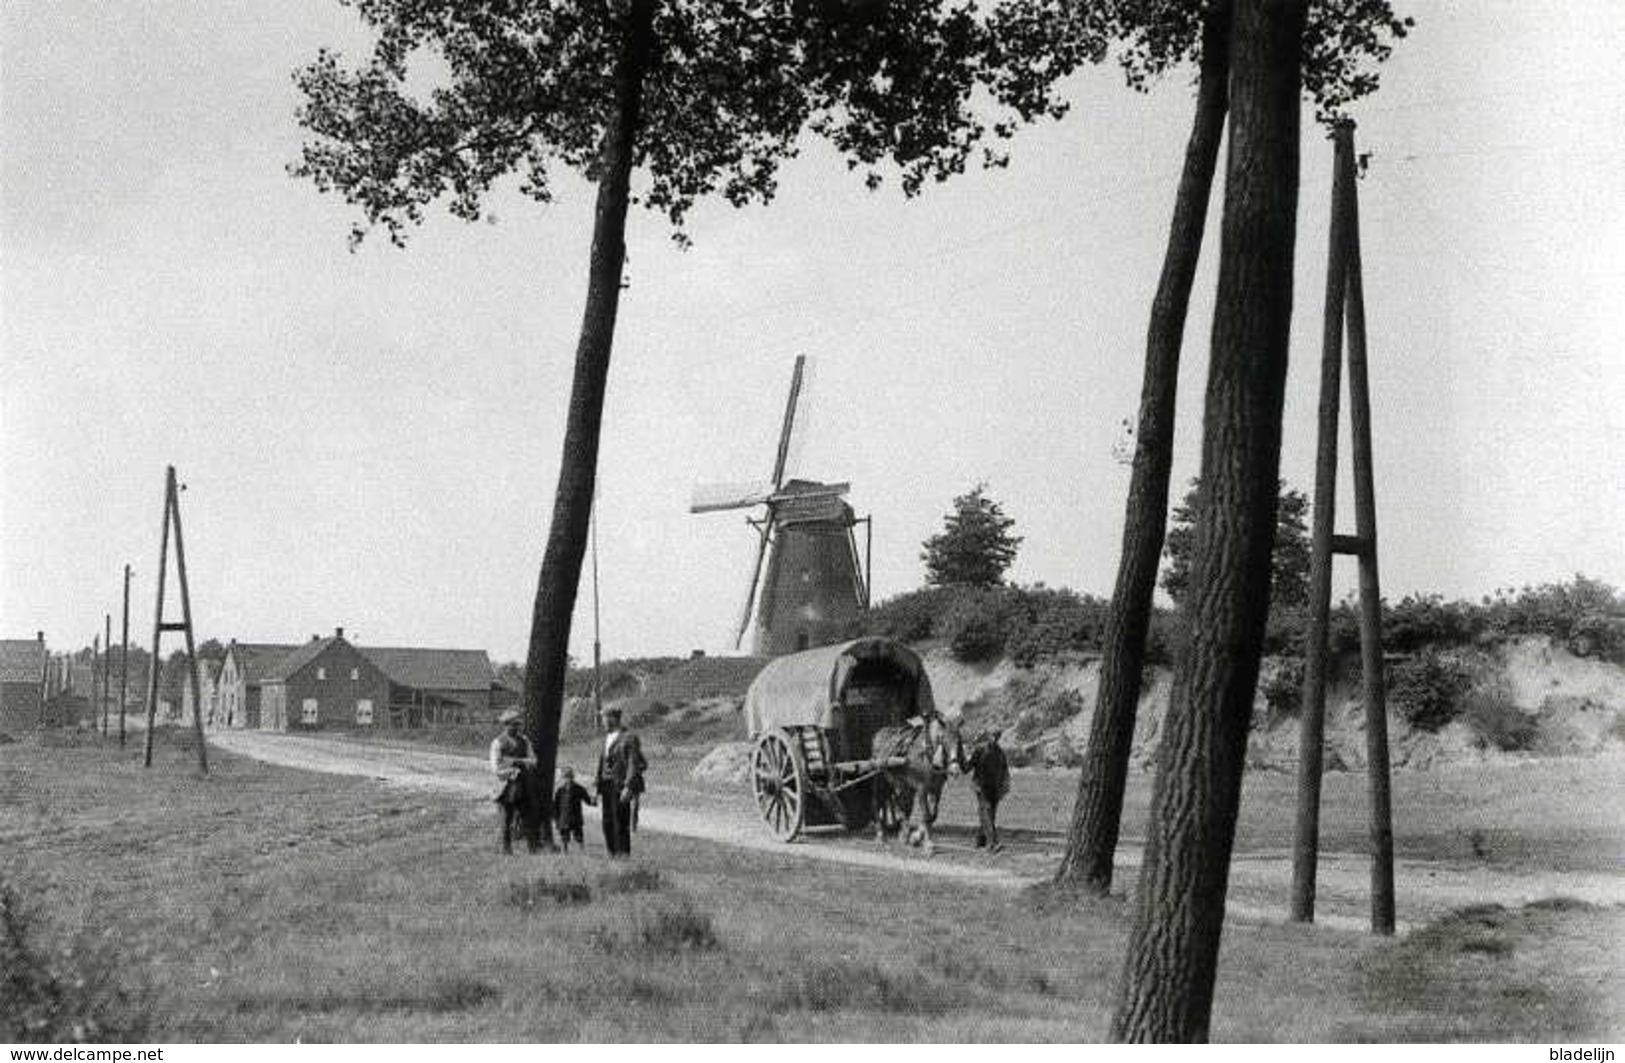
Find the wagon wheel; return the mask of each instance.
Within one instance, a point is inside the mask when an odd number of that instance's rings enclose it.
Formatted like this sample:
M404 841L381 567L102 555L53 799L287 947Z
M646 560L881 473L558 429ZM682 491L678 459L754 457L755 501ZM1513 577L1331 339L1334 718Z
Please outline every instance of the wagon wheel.
M760 813L769 830L781 841L791 841L799 834L804 824L807 793L807 778L798 753L783 731L764 732L757 744L752 759L752 782Z

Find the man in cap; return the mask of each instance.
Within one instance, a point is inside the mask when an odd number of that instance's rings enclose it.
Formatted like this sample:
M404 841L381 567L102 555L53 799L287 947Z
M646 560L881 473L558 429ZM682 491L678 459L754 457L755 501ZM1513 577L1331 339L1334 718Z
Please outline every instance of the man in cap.
M631 832L634 816L634 803L644 790L643 774L647 766L637 734L622 728L620 710L610 708L603 711L605 738L595 777L595 784L601 803L603 831L607 850L611 856L628 856L631 851Z
M492 741L489 751L489 764L498 781L498 789L494 799L502 809L501 845L504 853L512 854L512 838L516 821L531 853L543 849L541 833L545 826L549 835L545 849L555 849L541 806L545 795L536 778L537 758L529 740L522 732L523 714L517 709L508 709L498 718L504 730Z
M1007 758L999 743L1002 734L1001 730L988 730L980 735L961 767L971 777L978 807L979 826L975 839L975 847L997 852L1002 848L996 821L998 806L1009 790L1010 776Z

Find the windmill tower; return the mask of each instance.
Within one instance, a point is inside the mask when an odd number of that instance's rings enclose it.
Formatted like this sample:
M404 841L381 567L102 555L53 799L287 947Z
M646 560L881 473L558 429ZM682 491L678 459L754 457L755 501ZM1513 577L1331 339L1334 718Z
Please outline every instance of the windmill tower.
M804 379L805 356L797 356L770 481L747 486L696 486L690 512L699 513L763 507L762 516L746 518L760 537L735 645L740 646L755 617L751 652L763 656L776 656L834 642L848 635L868 603L867 565L859 555L854 529L857 523L868 525L869 517L857 519L851 506L841 498L850 490L850 483L827 483L802 478L784 479Z

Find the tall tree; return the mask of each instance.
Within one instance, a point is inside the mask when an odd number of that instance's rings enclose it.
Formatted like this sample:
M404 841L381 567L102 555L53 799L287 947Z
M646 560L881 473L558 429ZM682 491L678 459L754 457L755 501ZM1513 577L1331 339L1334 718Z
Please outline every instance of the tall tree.
M1118 573L1103 638L1097 697L1065 854L1055 876L1060 883L1103 895L1110 890L1154 595L1164 537L1173 449L1177 378L1191 290L1200 255L1218 150L1228 106L1232 0L1101 0L1094 30L1122 43L1122 59L1130 84L1141 89L1157 76L1191 59L1198 64L1196 104L1161 272L1147 332L1142 387ZM1373 66L1385 59L1412 23L1393 15L1388 0L1320 0L1312 5L1300 52L1304 85L1327 120L1378 86Z
M377 225L398 245L429 203L444 195L453 214L473 220L496 179L517 170L525 195L550 200L549 168L560 163L597 183L597 199L588 283L551 522L535 598L525 675L526 723L546 778L554 767L573 610L586 543L610 354L619 302L628 206L635 201L668 217L682 240L682 219L697 199L717 193L735 205L772 198L780 162L794 154L805 131L827 138L875 188L882 162L894 163L905 194L961 171L979 149L985 164L1004 161L989 141L1010 136L1020 122L1065 111L1051 87L1075 65L1104 51L1085 34L1059 34L1042 20L1000 20L996 7L873 0L690 0L599 0L346 0L378 34L370 59L351 71L326 49L296 77L305 100L298 119L313 134L293 172L355 204L365 217L351 232L355 242ZM407 74L429 58L428 92ZM993 109L972 96L985 87Z
M1132 926L1110 1031L1115 1040L1196 1041L1207 1039L1247 737L1267 612L1293 285L1293 262L1298 185L1300 64L1306 0L1236 0L1229 137L1218 284L1204 415L1202 482L1187 623L1159 753L1144 863L1134 897Z
M1280 485L1275 539L1272 554L1270 600L1272 610L1301 607L1308 602L1311 547L1306 519L1310 502L1305 494L1282 481ZM1177 606L1182 603L1190 586L1196 515L1200 509L1200 479L1193 480L1183 500L1173 511L1166 538L1165 553L1168 564L1162 575L1162 587Z
M979 483L970 491L954 499L952 512L944 518L944 531L925 540L921 556L926 568L927 582L932 585L995 586L1001 583L1005 572L1013 561L1022 538L1010 532L1016 521L1004 514L1000 503L986 496L986 483Z

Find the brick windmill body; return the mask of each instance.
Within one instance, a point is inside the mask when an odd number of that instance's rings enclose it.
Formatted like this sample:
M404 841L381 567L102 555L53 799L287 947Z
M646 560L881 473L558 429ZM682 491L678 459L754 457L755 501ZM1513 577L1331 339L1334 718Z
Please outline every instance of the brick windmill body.
M804 378L805 356L797 356L771 480L748 487L696 487L691 513L763 507L762 516L746 519L758 535L758 548L735 644L740 647L748 630L752 634L751 651L758 656L777 656L850 638L868 602L867 565L859 554L855 532L857 523L868 525L869 517L858 518L843 497L850 489L850 483L828 483L804 478L784 479Z

